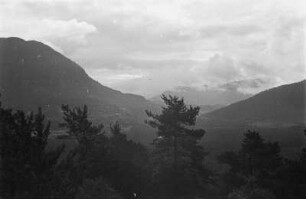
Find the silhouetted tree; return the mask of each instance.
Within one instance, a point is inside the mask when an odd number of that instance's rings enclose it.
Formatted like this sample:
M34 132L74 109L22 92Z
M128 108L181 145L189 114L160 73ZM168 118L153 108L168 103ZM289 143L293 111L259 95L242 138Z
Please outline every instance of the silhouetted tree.
M162 108L161 114L154 114L150 111L145 111L150 119L146 121L150 126L157 129L157 137L153 143L155 147L153 154L154 179L157 188L156 193L160 193L155 197L166 198L192 198L201 194L206 183L212 183L211 173L203 164L203 159L206 154L198 142L204 135L205 131L201 129L194 129L191 127L195 125L196 117L199 112L199 107L186 106L183 98L162 95L162 99L166 106Z
M104 178L99 178L94 180L92 179L86 179L82 185L79 189L77 195L76 194L76 199L117 199L122 199L122 198L119 193L109 186L103 179Z
M275 197L273 193L271 191L261 188L254 187L246 185L247 186L242 186L242 187L233 191L229 194L227 198L230 199L275 199Z
M81 157L79 158L83 158L86 154L93 146L94 141L96 136L100 133L103 128L102 124L96 125L98 126L93 125L91 121L89 121L88 116L88 110L86 105L85 104L82 110L80 107L76 107L72 109L67 105L63 105L62 108L63 114L64 114L63 118L65 122L60 125L62 127L66 127L67 129L67 133L72 136L74 136L77 141L79 145L78 149Z
M227 187L225 192L228 193L235 189L241 189L241 187L246 186L253 189L261 188L270 188L274 181L278 170L284 164L280 155L280 148L277 142L272 143L270 142L265 142L258 132L253 131L249 131L244 134L244 138L242 143L241 148L238 153L230 151L223 154L218 157L220 163L228 164L230 167L229 171L223 175L223 179Z
M134 194L142 197L146 194L146 190L149 184L150 175L149 164L149 159L147 149L142 145L127 139L126 135L122 131L119 122L110 125L111 135L107 138L99 136L93 153L89 154L91 160L90 163L90 178L101 176L108 182L110 186L119 191L123 197L132 198Z
M284 166L279 169L276 177L277 183L274 183L274 190L278 198L289 199L300 199L305 198L306 192L306 148L303 148L300 153L298 159L294 160L285 159ZM306 135L306 131L304 131L305 133L305 137Z
M83 182L86 179L89 165L88 164L89 161L88 156L93 150L96 138L103 128L102 124L97 125L93 125L91 121L88 118L88 110L86 104L83 108L77 107L71 108L67 105L63 105L62 107L64 123L60 124L61 127L65 127L67 129L66 133L75 138L78 144L78 146L68 154L66 158L62 161L59 167L59 171L61 175L63 183L62 182L62 187L66 187L62 191L63 195L67 198L74 198Z
M22 111L18 111L14 112L10 109L3 109L0 102L0 138L1 180L1 196L4 198L17 199L26 198L56 198L58 189L58 179L56 178L55 169L57 162L64 148L63 146L59 147L53 151L47 151L46 148L50 131L50 122L44 125L44 116L40 108L38 109L38 113L34 114L32 113L26 114Z

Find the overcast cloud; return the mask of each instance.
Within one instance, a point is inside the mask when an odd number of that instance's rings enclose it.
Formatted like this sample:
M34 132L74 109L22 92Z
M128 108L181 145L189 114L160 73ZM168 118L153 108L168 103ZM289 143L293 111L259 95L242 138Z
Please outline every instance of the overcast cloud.
M305 3L301 0L148 0L12 0L0 0L0 37L18 36L27 40L32 39L44 42L80 64L95 79L103 84L125 92L130 92L150 96L159 94L163 91L179 86L188 86L200 88L221 85L231 82L241 82L255 79L258 84L244 84L241 90L248 92L256 92L274 86L301 80L306 77L305 68ZM234 85L239 87L238 83Z

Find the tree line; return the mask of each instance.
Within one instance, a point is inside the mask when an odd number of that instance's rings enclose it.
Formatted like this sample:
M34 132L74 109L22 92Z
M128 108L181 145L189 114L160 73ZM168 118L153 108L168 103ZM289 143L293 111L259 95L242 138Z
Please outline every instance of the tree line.
M306 148L302 149L298 160L288 160L280 155L280 147L278 143L265 141L258 132L250 131L245 133L239 151L229 151L218 156L219 163L227 166L227 170L220 174L207 166L205 158L208 153L199 142L205 136L205 130L195 128L195 122L199 112L199 107L187 106L183 98L161 95L165 105L159 114L146 111L148 118L145 122L151 127L156 129L156 137L152 143L154 149L150 150L141 144L127 139L118 121L110 125L110 135L105 132L103 124L94 125L88 118L88 111L87 106L77 107L62 106L63 122L60 126L66 129L66 133L78 143L73 149L68 151L65 145L48 148L48 143L50 135L50 122L45 122L45 118L40 107L37 113L32 113L27 114L23 111L14 111L0 106L0 196L4 199L115 199L128 199L132 198L155 199L188 199L197 198L220 199L224 198L231 199L295 199L304 198L306 194Z

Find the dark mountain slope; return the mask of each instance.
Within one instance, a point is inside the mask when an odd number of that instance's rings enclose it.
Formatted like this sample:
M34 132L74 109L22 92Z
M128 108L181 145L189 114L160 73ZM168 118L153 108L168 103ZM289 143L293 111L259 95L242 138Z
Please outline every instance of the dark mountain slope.
M130 94L125 94L102 85L88 76L84 70L79 65L55 51L51 48L37 41L27 41L17 38L0 38L0 86L1 100L5 106L28 110L32 110L38 106L42 106L48 117L55 121L61 117L60 106L64 104L78 105L87 104L94 118L98 120L108 122L118 118L129 123L134 123L138 121L143 121L144 114L144 110L151 107L151 104L141 96Z
M250 98L233 104L228 106L206 114L202 117L200 123L204 122L210 125L216 126L226 124L242 124L262 126L276 125L288 125L306 123L305 117L306 109L305 94L306 96L306 80L299 82L295 83L281 86L267 90L256 95Z

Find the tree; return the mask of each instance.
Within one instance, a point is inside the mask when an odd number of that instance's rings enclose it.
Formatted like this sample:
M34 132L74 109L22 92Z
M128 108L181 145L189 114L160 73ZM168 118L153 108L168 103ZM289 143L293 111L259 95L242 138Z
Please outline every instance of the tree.
M70 153L61 167L64 174L63 179L65 180L67 189L70 189L72 194L67 198L79 197L83 197L85 193L89 197L95 197L95 192L101 191L96 183L101 183L95 179L105 180L109 186L119 191L124 197L130 197L135 193L139 194L144 192L145 180L146 175L145 162L148 162L147 151L141 144L137 144L132 141L126 139L126 135L121 132L121 128L118 122L110 126L111 134L108 138L104 133L100 133L103 127L102 124L95 126L89 121L88 116L87 107L70 109L67 105L62 106L65 124L60 125L67 128L67 133L77 139L78 145L75 150ZM94 188L89 186L94 184ZM94 193L90 194L91 190ZM105 196L101 195L102 199Z
M75 137L79 145L79 150L81 157L82 158L83 158L93 145L94 141L96 137L101 131L103 128L103 124L100 124L96 126L92 124L92 123L88 118L88 110L86 105L85 104L82 110L80 107L76 107L72 109L67 105L62 105L62 109L64 116L63 118L65 122L60 125L61 127L65 127L68 129L67 132L70 135Z
M155 173L154 175L154 179L158 188L157 192L163 194L160 198L191 198L201 193L205 184L212 182L211 173L203 164L203 159L206 154L203 149L197 142L204 136L205 132L203 129L197 129L191 128L195 125L196 117L199 112L199 107L186 106L183 98L179 98L175 96L168 96L162 95L162 99L166 106L162 108L161 114L154 114L150 111L146 111L149 118L146 122L152 127L157 129L157 137L153 142L155 149L153 153L154 160L153 161Z
M150 176L148 151L144 146L127 139L127 136L122 131L119 122L116 122L110 125L110 136L106 138L99 136L93 152L89 154L90 161L89 164L90 169L89 178L94 178L98 176L102 177L108 182L110 186L119 191L123 197L132 198L134 194L143 198L146 193L146 189L149 183L148 180Z
M255 188L247 186L244 186L239 189L235 190L228 195L228 199L275 199L275 195L268 190L267 190L260 188Z
M63 151L64 147L62 146L52 151L47 151L46 148L50 131L50 122L44 125L44 116L40 107L37 114L33 114L33 112L26 114L22 111L18 111L14 112L10 109L3 109L0 102L0 136L1 135L0 143L1 175L1 196L4 198L56 198L56 193L59 188L57 179L55 174L55 170L58 159Z
M278 171L277 179L278 183L276 184L275 191L279 197L279 198L290 199L300 199L305 198L306 192L306 148L304 147L299 155L299 158L295 160L291 160L285 159L283 167ZM306 130L304 130L305 134L306 137Z
M80 187L76 196L76 199L110 199L108 198L117 199L122 199L122 198L119 193L109 186L103 179L104 178L99 178L94 180L90 179L86 179L81 187Z
M229 171L222 176L223 180L227 186L225 195L235 189L239 189L243 186L252 187L252 190L256 188L270 188L274 181L278 170L283 165L283 161L280 155L280 148L277 142L265 142L258 132L248 130L248 132L244 134L244 138L241 145L241 149L237 153L230 151L224 153L218 157L219 162L230 166Z
M93 125L91 121L88 118L88 110L86 104L83 108L77 107L71 108L67 105L63 105L62 107L64 123L60 124L61 127L67 128L67 134L75 138L78 144L78 146L68 154L64 161L60 164L59 169L63 183L63 187L67 190L62 190L66 194L65 198L73 198L77 193L79 188L87 177L89 164L87 163L90 161L88 157L94 148L96 138L103 128L102 124L97 125Z

